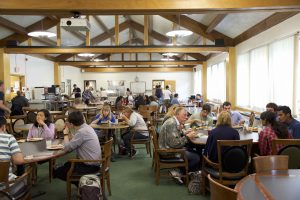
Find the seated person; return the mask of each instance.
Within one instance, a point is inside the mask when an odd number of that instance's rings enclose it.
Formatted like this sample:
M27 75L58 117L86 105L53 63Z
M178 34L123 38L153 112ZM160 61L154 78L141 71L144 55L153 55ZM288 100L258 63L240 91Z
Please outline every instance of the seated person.
M62 151L66 153L76 150L76 158L84 160L101 160L101 150L99 141L94 129L85 123L84 122L84 117L80 111L74 111L69 114L64 133L71 135L70 133L74 132L74 135L71 137L69 142L64 145L64 149ZM73 172L84 175L85 174L96 173L99 169L99 163L76 163ZM58 167L54 169L54 178L58 178L65 181L67 177L67 173L71 166L71 162L67 162L62 166Z
M292 137L289 133L286 125L278 123L276 120L276 115L275 113L270 111L266 111L266 112L261 113L260 117L262 124L264 128L263 129L259 134L259 146L260 154L261 156L272 155L272 140L277 139L287 139ZM277 147L279 151L281 147Z
M27 99L23 96L21 91L17 91L17 96L12 99L11 102L12 104L11 111L10 115L12 116L17 115L22 115L24 114L22 109L23 107L27 107L29 106L28 99Z
M223 103L223 109L224 111L228 111L230 113L232 122L232 126L243 125L245 121L242 115L237 111L231 111L231 103L227 101Z
M231 118L230 113L226 111L222 111L219 115L217 121L216 128L212 130L208 137L205 147L204 152L204 156L208 156L209 160L216 163L218 162L217 145L217 141L220 140L240 140L240 138L239 134L237 130L232 128L232 122Z
M171 102L172 105L176 104L180 104L178 98L178 94L176 93L175 92L174 97Z
M134 139L145 139L149 137L149 134L147 126L142 116L139 114L133 111L131 108L127 107L123 110L123 115L119 116L130 126L131 129L135 131L134 135ZM128 153L132 151L132 155L133 157L136 153L136 150L131 148L130 141L132 137L132 131L130 131L125 133L122 136L122 138L124 142L125 147Z
M159 106L158 102L157 102L155 97L151 95L149 98L150 102L150 104L148 105L153 106L157 106L158 107Z
M93 120L91 124L96 124L100 125L102 123L109 123L107 122L115 123L116 121L115 117L111 111L111 109L109 105L104 105L101 111L101 113L97 114L94 121Z
M168 119L173 117L175 113L175 110L179 107L181 107L179 105L175 104L173 105L170 107L169 107L168 111L164 117L163 122L161 123L163 123L168 120Z
M211 111L211 108L209 104L204 104L202 109L200 113L195 113L192 115L190 117L187 122L187 123L191 123L191 127L196 126L206 125L207 126L212 126L213 124L213 120L211 116L209 115Z
M270 111L275 113L276 115L278 107L277 104L271 102L267 104L266 107L266 111Z
M6 120L4 117L0 117L0 161L11 161L11 165L9 168L8 180L11 181L15 180L17 177L14 173L13 175L12 165L20 165L24 164L23 154L22 153L16 140L13 135L9 134L6 133ZM24 182L19 182L11 186L10 194L16 194L25 184L26 186L26 181ZM3 186L0 182L0 190L4 190L4 184Z
M288 130L291 135L296 139L300 139L300 122L293 118L291 113L291 109L287 106L279 106L277 110L278 117L278 121L287 125L288 126Z
M160 132L158 140L159 144L159 148L165 149L169 149L171 148L176 149L185 147L189 140L194 138L197 134L191 129L187 130L184 134L183 130L184 124L187 119L187 111L182 107L178 107L175 111L175 115L167 120L162 126ZM188 167L190 172L195 171L199 169L200 165L200 157L197 153L186 150L185 154L188 160ZM173 153L167 153L169 154L161 155L163 157L177 157L177 155ZM171 174L178 177L179 175L174 173L172 170Z
M37 112L36 120L32 127L29 130L27 139L35 138L54 139L55 133L55 126L52 122L50 113L48 110L44 109L41 110Z
M125 106L124 100L123 96L118 96L116 99L115 103L115 107L117 110L121 110L123 106Z

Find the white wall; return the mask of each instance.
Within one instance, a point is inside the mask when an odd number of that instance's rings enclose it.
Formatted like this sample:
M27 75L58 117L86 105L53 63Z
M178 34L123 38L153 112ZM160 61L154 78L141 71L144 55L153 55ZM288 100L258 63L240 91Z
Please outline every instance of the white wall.
M176 80L176 91L179 95L180 99L184 99L192 94L193 94L193 72L159 72L161 73L153 72L135 72L113 73L95 73L83 72L82 75L82 80L96 80L97 86L97 90L102 87L107 89L108 85L107 80L114 80L116 81L121 80L125 80L125 88L130 88L130 82L135 82L135 78L137 75L140 81L146 81L146 90L152 90L152 80Z
M46 60L26 55L20 54L16 55L11 53L10 58L10 68L11 74L27 75L25 77L25 81L26 87L33 88L33 87L46 86L50 86L54 84L54 63L51 61ZM16 68L17 66L18 70L16 72Z
M79 88L83 89L83 83L82 74L80 68L75 67L71 66L61 66L61 82L65 82L65 84L67 83L66 79L70 79L71 81L72 88L73 88L73 84L76 84Z

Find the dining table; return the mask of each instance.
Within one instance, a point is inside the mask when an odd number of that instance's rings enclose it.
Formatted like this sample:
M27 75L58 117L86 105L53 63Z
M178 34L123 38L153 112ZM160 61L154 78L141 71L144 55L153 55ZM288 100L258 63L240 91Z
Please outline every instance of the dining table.
M267 171L249 175L240 180L235 187L235 189L238 193L238 200L296 200L300 199L300 191L299 187L300 179L300 170L298 169L293 170L292 168L288 170L275 170Z
M197 137L191 140L191 142L197 145L205 145L208 138L209 132L212 130L210 129L200 129L195 131L198 133ZM239 130L240 140L246 140L251 139L253 140L253 144L257 144L258 142L259 137L258 132L247 132L243 130Z

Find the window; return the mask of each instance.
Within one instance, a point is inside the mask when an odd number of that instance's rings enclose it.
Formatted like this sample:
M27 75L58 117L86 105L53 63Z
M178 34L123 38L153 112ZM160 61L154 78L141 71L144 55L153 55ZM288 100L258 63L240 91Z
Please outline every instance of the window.
M269 102L274 102L279 105L286 105L293 108L293 94L294 76L293 78L294 70L294 37L291 37L284 39L259 48L254 49L244 54L238 56L237 61L237 105L243 107L249 108L258 111L265 111L265 105Z
M202 94L202 68L198 67L195 67L194 70L194 74L193 72L194 78L194 94Z
M222 102L226 100L226 77L225 62L220 62L222 63L215 64L207 68L207 95L208 99L214 101L218 102Z

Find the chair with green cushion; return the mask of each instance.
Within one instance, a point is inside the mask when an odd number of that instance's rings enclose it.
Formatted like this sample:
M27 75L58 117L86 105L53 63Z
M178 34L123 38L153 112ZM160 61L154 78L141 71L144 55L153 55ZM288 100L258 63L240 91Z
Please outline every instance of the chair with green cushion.
M300 139L276 139L272 141L272 153L275 155L285 155L289 156L288 168L291 169L300 169ZM280 147L282 148L278 148L278 146Z

